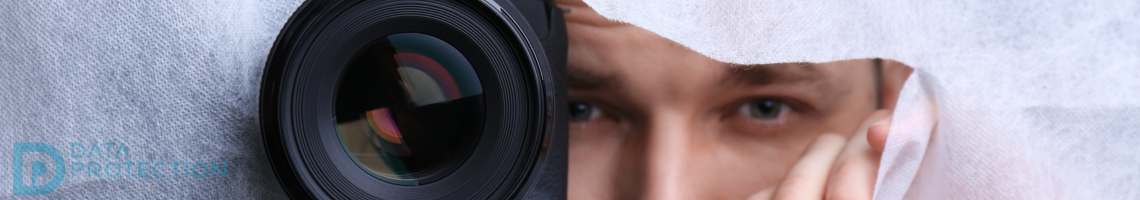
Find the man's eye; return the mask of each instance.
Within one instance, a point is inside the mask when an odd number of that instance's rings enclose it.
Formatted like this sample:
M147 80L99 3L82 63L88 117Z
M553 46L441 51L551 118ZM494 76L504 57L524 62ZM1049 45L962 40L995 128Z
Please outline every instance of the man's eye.
M600 109L591 104L587 103L579 102L569 102L569 114L570 122L581 122L590 120L598 117L601 113Z
M758 119L774 119L786 113L790 108L783 101L775 99L757 99L749 102L743 105L739 110L742 114L745 114Z

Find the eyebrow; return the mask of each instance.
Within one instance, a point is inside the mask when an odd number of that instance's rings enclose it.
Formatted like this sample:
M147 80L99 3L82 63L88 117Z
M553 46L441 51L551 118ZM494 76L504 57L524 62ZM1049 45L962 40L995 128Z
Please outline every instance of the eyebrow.
M722 80L722 84L740 84L756 86L768 85L778 83L815 82L822 80L825 78L820 70L813 63L778 63L776 64L764 64L744 65L732 64L727 70L726 75ZM566 75L568 88L572 90L598 90L609 87L618 87L618 83L617 78L612 75L608 75L577 67L568 66Z
M726 74L722 80L722 84L739 84L755 86L761 86L780 83L815 82L823 80L825 78L822 72L812 63L778 63L776 64L765 64L743 65L733 64L726 70Z
M618 82L614 76L599 73L577 67L568 66L566 75L567 77L567 88L573 90L597 90L609 87L617 87Z

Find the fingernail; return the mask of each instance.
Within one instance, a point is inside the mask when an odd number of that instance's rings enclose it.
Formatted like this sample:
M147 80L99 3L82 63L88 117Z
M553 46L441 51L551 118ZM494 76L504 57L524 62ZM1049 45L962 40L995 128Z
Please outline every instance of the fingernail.
M885 116L876 121L872 126L874 126L882 124L888 124L892 121L893 117L893 114L889 114Z

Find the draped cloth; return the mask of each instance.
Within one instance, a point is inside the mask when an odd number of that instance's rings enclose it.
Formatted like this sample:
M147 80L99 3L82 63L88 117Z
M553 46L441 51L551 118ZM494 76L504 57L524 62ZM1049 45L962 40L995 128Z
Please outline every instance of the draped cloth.
M0 198L91 199L285 199L284 193L274 177L261 143L258 118L258 97L262 70L271 47L281 28L302 1L296 0L193 0L189 1L117 0L95 1L0 1L0 161ZM21 163L14 163L14 143L44 143L57 150L66 165L64 173L56 173L56 161L45 152L24 152ZM64 176L55 189L43 195L17 195L13 185L18 177L25 186L47 185L58 176ZM24 171L16 177L16 166Z
M604 17L644 28L719 61L744 64L795 62L817 62L876 57L896 60L916 68L901 91L875 185L875 199L1140 199L1140 40L1140 1L1001 1L979 0L943 1L878 0L804 1L774 0L584 0Z

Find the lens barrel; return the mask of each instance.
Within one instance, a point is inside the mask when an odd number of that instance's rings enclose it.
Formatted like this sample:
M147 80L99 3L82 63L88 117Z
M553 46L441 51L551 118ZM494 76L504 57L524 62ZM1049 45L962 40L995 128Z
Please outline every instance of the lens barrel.
M560 11L545 1L520 1L508 2L448 0L390 1L307 1L295 12L278 37L268 59L263 76L260 106L263 139L270 162L283 188L294 199L476 199L565 198L566 136L565 105L565 34Z

